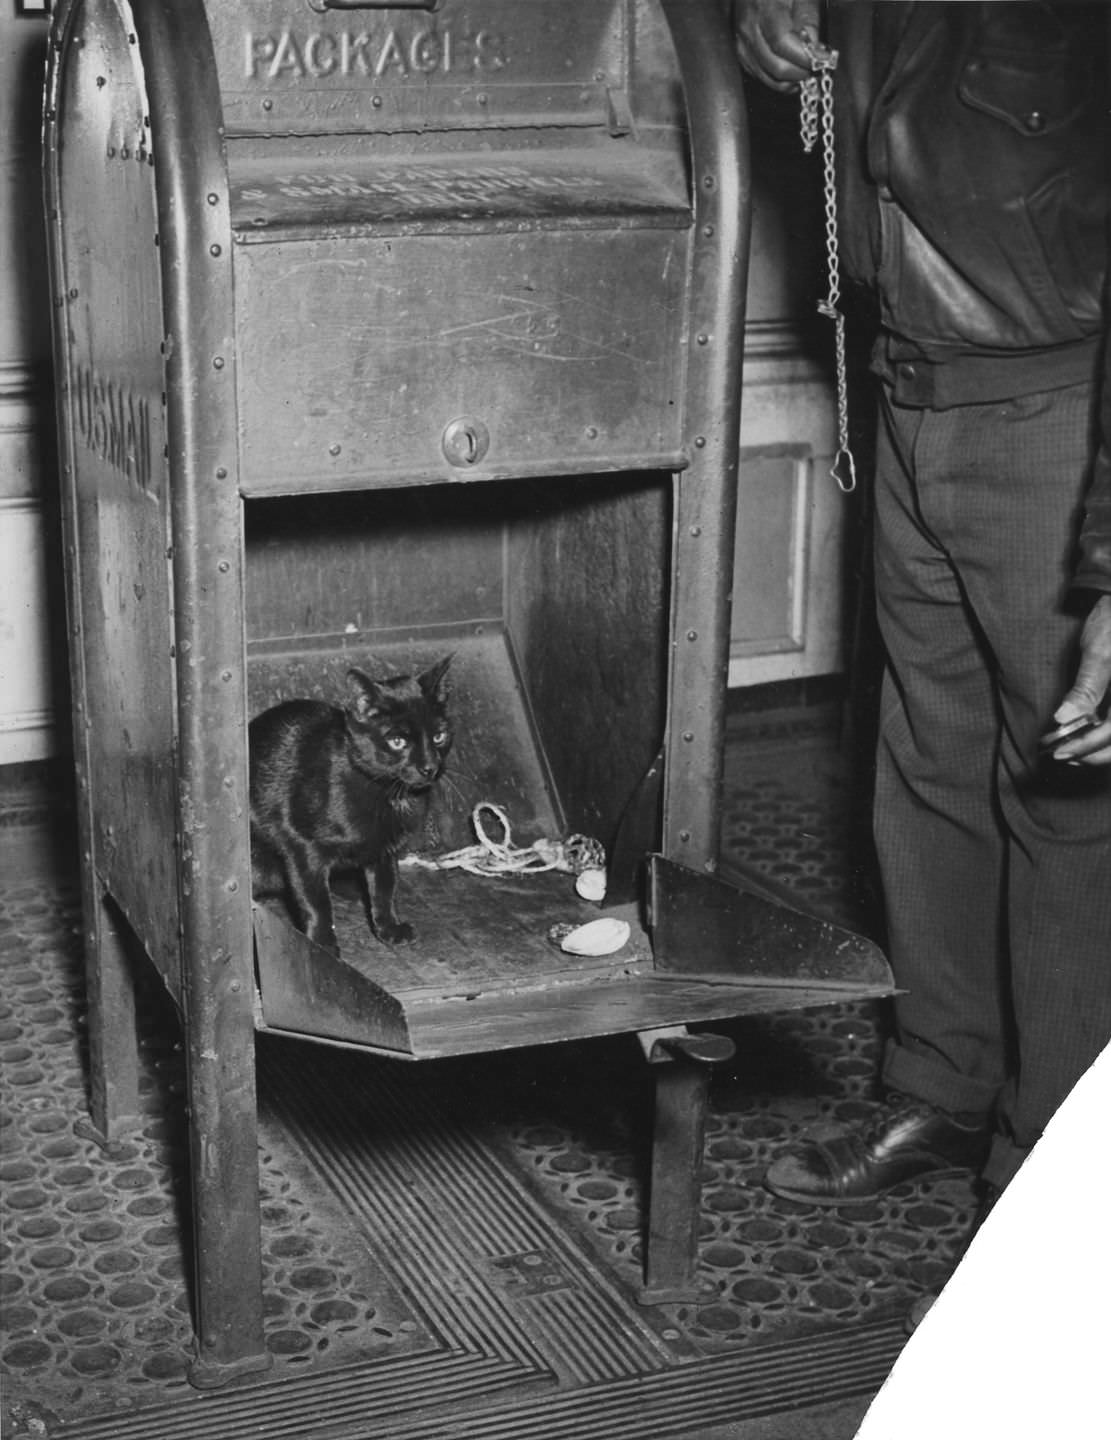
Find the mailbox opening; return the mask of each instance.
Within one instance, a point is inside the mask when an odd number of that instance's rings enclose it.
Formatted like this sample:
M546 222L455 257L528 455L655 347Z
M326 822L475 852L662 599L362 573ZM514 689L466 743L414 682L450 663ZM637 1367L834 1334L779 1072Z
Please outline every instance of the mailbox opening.
M473 843L472 812L483 801L505 810L515 846L577 832L595 837L611 853L623 814L661 744L664 719L672 494L671 476L645 473L294 496L245 502L246 615L250 714L294 696L344 703L346 670L355 665L376 677L418 671L451 651L451 711L456 743L413 848L432 856ZM399 993L434 992L445 997L557 985L561 978L629 974L651 964L651 950L634 907L627 906L633 937L616 957L571 958L547 939L552 923L580 924L599 915L598 907L578 898L568 873L493 878L404 866L402 906L419 933L413 944L394 948L374 940L358 900L336 898L339 966L298 935L274 906L255 909L262 1010L268 1024L404 1052L414 1044L393 1001ZM324 994L339 983L345 997L333 1016ZM349 985L373 993L373 1006L346 991Z

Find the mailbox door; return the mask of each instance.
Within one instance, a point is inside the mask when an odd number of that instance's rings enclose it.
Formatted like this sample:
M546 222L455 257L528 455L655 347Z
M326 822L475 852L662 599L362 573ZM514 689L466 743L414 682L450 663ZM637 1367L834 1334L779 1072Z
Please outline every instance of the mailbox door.
M444 479L514 478L672 467L680 461L683 293L687 262L687 233L663 227L504 234L484 232L251 243L236 246L237 307L242 338L240 389L242 484L247 494L281 493L312 488L371 487Z

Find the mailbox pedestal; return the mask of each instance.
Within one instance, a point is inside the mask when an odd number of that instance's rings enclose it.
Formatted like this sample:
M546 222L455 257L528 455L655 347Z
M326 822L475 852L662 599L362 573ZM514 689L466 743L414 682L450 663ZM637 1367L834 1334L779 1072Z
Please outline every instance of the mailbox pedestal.
M753 885L715 878L737 447L748 198L742 98L719 0L60 0L54 23L45 127L89 994L93 1125L110 1141L139 1115L130 952L136 940L177 1004L188 1063L198 1337L195 1383L212 1385L266 1363L260 1288L254 1033L269 1029L414 1060L635 1030L666 1074L654 1170L647 1295L694 1294L695 1174L706 1085L696 1069L726 1052L687 1023L887 991L887 965L867 943L791 911ZM418 940L397 950L374 943L358 915L340 924L341 958L317 952L280 914L251 903L247 767L248 717L283 697L341 695L346 668L407 672L452 650L458 773L443 789L425 848L468 844L472 807L487 800L505 808L520 842L580 830L621 854L652 852L647 911L625 901L633 939L620 956L569 959L546 939L551 923L591 917L561 877L499 880L406 869L401 887Z

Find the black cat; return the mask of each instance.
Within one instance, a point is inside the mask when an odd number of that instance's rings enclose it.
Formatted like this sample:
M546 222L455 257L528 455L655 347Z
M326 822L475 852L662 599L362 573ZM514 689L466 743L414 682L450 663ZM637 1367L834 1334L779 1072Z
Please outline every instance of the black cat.
M345 708L307 699L289 700L262 713L249 724L249 746L253 895L284 897L297 927L316 943L338 954L329 884L332 871L358 868L366 879L369 920L374 933L386 943L412 940L413 927L399 918L395 902L398 849L423 812L422 800L441 774L452 740L443 683L450 655L423 673L374 681L355 668L348 671L351 698Z

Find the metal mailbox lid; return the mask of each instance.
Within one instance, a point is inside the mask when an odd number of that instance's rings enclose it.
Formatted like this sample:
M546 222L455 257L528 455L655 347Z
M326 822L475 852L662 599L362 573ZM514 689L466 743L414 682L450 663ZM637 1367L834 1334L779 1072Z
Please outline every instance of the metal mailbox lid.
M641 469L680 469L693 207L675 53L659 8L639 0L451 0L388 6L373 0L207 0L226 131L240 361L241 490L246 494Z
M337 0L209 0L208 9L229 136L475 129L510 126L593 126L620 123L628 107L633 0L407 0Z
M681 463L683 279L686 265L685 234L665 229L626 235L601 232L481 236L481 242L438 235L242 247L236 258L237 306L243 337L240 368L241 488L249 495L452 480L473 480L674 467ZM460 429L474 437L471 449L457 447L453 436Z

